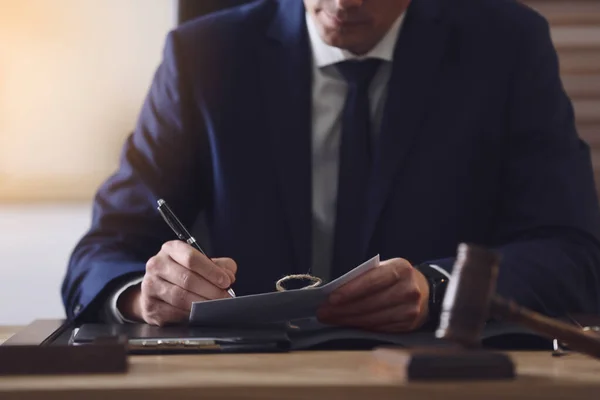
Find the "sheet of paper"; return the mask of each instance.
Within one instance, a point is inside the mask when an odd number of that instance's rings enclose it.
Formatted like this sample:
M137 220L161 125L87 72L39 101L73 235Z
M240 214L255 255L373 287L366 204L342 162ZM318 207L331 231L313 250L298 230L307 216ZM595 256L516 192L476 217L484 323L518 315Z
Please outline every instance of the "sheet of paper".
M281 292L275 292L193 303L189 320L191 324L209 326L228 326L262 324L283 322L291 320L314 317L319 306L332 291L370 270L379 266L379 254L349 272L321 287L306 289L298 289Z

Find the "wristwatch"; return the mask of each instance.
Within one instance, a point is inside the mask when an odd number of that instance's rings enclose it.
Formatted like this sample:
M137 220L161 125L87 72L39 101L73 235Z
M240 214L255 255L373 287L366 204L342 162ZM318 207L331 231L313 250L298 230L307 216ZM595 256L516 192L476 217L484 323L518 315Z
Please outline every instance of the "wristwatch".
M414 267L426 278L429 285L428 316L428 321L423 325L429 328L437 328L445 294L449 280L448 274L441 272L441 268L427 264L421 264Z

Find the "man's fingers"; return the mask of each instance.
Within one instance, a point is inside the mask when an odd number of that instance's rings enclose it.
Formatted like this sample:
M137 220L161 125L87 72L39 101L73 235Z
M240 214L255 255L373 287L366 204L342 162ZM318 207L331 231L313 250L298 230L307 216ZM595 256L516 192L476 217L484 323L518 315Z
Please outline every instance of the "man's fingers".
M182 266L195 272L206 279L213 284L223 289L227 289L231 284L231 280L230 276L224 269L217 266L213 261L209 259L200 252L186 243L177 240L168 242L163 245L163 251L167 253L173 260Z
M161 326L167 324L183 322L187 320L193 303L209 300L229 297L226 290L236 278L237 266L233 260L224 258L213 261L209 259L200 252L182 241L172 241L164 244L160 252L146 263L146 274L142 282L139 299L141 317L147 323Z
M349 282L334 291L328 300L332 305L337 305L354 301L383 290L397 283L398 281L409 277L412 272L412 267L407 261L399 259L385 261L380 266Z
M195 302L201 302L209 300L204 297L194 293L190 292L179 287L175 285L169 284L161 294L159 298L169 304L175 307L188 312L191 311L192 303Z
M421 294L416 286L412 284L412 280L408 279L407 280L399 282L380 291L376 291L359 300L343 303L336 306L328 303L319 310L323 315L327 315L339 317L352 316L371 313L400 304L414 304L421 298Z
M229 275L232 285L235 281L235 279L237 271L237 265L233 259L229 258L215 258L211 260L218 266L224 269L227 274Z
M184 290L191 292L209 300L225 298L228 297L226 291L214 285L196 273L180 265L173 260L169 259L162 264L162 267L158 274L159 277L168 282L179 287Z
M188 291L165 280L158 276L147 276L142 282L142 295L146 297L155 298L161 300L170 305L184 311L189 312L193 302L207 301L206 298L194 293Z
M162 326L184 322L188 320L190 313L177 308L159 299L147 297L142 297L142 317L145 322L152 325Z

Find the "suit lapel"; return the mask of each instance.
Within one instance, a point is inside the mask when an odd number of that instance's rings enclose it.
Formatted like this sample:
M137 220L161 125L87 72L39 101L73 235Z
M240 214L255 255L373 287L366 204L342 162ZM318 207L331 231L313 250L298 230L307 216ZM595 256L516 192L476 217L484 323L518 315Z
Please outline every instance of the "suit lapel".
M311 74L312 62L305 21L304 7L301 0L282 0L276 3L278 8L267 32L268 42L262 50L260 76L263 94L266 104L266 120L268 120L279 190L292 243L294 265L293 272L306 272L310 266L310 253L311 205L312 192L311 187Z
M410 151L413 140L418 133L426 113L428 99L432 94L437 74L445 48L446 31L439 17L437 0L413 0L405 18L405 22L398 39L394 56L394 68L389 84L387 97L369 194L369 206L365 234L364 249L365 255L395 176Z

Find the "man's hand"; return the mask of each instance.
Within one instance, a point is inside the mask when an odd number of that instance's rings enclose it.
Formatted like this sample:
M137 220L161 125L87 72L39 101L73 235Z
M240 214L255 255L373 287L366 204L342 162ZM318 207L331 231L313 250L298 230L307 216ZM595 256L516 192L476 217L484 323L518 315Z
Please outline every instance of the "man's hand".
M318 312L318 317L321 322L329 324L359 328L383 332L403 332L417 329L426 321L428 314L429 285L425 277L407 261L403 259L392 259L381 263L380 266L349 282L332 293L327 302Z
M149 324L162 326L187 320L193 302L210 300L230 297L226 291L235 280L237 268L235 261L226 258L210 260L200 252L186 243L177 240L165 243L158 254L151 258L146 265L146 272L141 284L127 291L120 297L118 307L125 318L144 321Z

